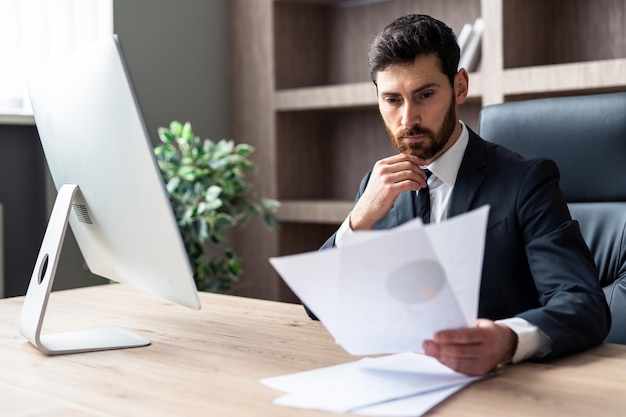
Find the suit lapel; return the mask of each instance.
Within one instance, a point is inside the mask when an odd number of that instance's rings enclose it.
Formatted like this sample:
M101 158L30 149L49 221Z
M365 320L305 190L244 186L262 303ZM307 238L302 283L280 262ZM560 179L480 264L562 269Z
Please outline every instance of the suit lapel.
M469 211L476 194L484 179L484 175L478 171L486 165L486 151L484 141L477 136L470 128L469 130L469 139L467 147L462 160L452 194L448 215L449 218L462 213Z

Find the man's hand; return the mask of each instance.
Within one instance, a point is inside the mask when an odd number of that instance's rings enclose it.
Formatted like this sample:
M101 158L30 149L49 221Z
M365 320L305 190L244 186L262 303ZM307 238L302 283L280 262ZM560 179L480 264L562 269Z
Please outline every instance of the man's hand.
M476 327L465 329L443 331L436 333L432 340L425 341L423 347L425 354L435 358L445 365L458 372L470 375L483 375L491 371L499 364L511 360L517 346L517 335L508 326L485 319L478 319Z
M352 230L371 230L376 222L385 216L390 210L399 194L406 191L416 191L426 186L426 176L420 168L421 160L413 155L399 154L378 161L374 166L372 173L365 190L353 209L350 216L350 226Z

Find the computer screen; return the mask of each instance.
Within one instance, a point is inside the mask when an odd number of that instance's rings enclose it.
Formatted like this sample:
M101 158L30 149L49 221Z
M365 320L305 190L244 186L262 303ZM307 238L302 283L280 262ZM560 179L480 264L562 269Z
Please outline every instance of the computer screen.
M88 267L95 274L195 309L201 307L191 268L155 157L119 40L114 36L105 41L92 44L65 59L32 72L26 77L36 125L49 169L58 193L24 302L19 327L23 335L40 350L48 354L66 353L146 345L150 342L127 332L91 331L68 334L41 334L41 327L68 222ZM136 340L120 345L115 339L127 337Z

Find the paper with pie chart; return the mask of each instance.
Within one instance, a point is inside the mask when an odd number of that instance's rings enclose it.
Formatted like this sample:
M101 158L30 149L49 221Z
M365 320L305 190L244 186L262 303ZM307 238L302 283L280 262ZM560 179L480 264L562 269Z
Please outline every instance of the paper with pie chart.
M414 220L394 229L353 233L345 236L340 247L319 251L269 259L273 266L298 297L320 320L340 345L349 353L355 355L387 354L411 351L421 353L423 341L432 337L436 331L473 326L476 322L489 206L485 206L437 224L423 225L420 220Z

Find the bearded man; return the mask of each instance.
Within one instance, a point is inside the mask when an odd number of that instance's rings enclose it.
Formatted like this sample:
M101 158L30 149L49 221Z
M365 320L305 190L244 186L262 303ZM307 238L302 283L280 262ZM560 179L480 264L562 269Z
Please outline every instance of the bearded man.
M340 245L343 237L352 231L393 228L422 214L425 222L439 222L485 205L490 205L479 303L478 320L475 327L438 332L421 347L426 354L457 371L473 375L487 374L500 364L528 360L547 360L589 348L602 342L610 329L610 313L598 280L598 273L592 256L579 230L578 223L572 219L559 186L559 170L553 161L540 158L525 158L503 147L483 140L458 118L458 107L467 99L469 79L467 71L458 67L460 52L453 31L441 21L425 15L408 15L391 22L372 42L369 53L370 72L377 92L379 108L389 136L399 153L376 162L361 184L354 207L340 228L323 244L322 249Z

